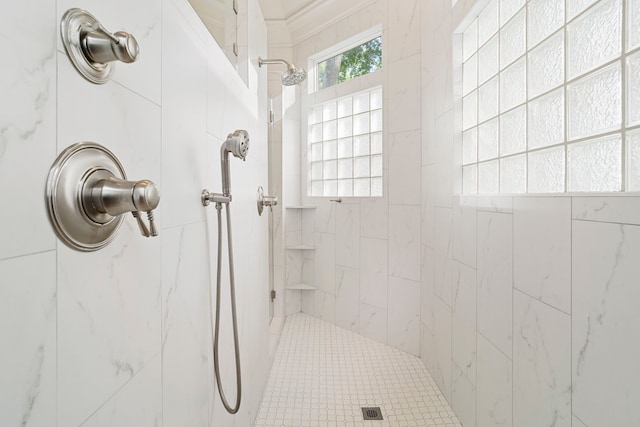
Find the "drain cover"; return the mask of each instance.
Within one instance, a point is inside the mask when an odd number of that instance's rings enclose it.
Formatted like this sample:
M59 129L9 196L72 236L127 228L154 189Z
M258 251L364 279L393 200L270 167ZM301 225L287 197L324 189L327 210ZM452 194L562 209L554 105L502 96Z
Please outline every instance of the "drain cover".
M363 407L360 409L362 409L364 420L383 420L383 419L380 408L378 407Z

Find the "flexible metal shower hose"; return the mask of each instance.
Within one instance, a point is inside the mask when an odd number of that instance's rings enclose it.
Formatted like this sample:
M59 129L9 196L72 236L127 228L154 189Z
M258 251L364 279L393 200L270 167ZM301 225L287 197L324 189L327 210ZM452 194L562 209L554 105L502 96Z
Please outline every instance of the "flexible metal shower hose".
M213 339L213 351L215 378L222 402L225 408L229 413L234 414L238 412L241 400L241 373L236 310L235 286L231 225L230 210L229 203L226 203L227 231L230 284L231 307L235 354L236 376L237 393L236 402L233 409L229 404L224 393L220 375L219 362L219 336L221 293L221 270L222 248L222 214L220 204L216 205L218 224L218 249L217 272L216 307L215 334L213 323L211 301L211 286L209 290L210 316Z

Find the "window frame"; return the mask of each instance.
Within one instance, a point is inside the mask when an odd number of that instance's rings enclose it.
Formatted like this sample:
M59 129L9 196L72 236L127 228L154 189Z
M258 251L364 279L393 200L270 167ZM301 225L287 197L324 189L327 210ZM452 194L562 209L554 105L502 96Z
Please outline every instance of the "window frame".
M308 59L308 93L311 94L337 86L335 85L322 89L318 89L318 64L324 61L370 41L378 37L383 37L382 26L377 25L344 40L330 47L312 55ZM382 68L373 72L374 74L382 69ZM350 80L353 80L364 76L360 76ZM383 44L383 53L384 51L384 42Z

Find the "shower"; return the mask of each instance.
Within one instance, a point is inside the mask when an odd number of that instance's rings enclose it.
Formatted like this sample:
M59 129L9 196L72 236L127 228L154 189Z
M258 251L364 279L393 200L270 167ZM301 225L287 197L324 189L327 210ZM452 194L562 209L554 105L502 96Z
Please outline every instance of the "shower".
M307 72L302 68L297 67L289 62L282 59L264 59L259 56L258 61L259 68L264 64L277 64L279 63L287 65L287 70L282 73L281 79L284 86L290 86L297 85L301 83L305 80L307 76Z
M204 189L202 193L202 205L207 206L214 201L217 212L218 238L217 279L216 294L215 327L214 333L213 311L210 305L210 321L212 330L214 367L216 383L223 405L229 413L234 414L238 412L241 400L241 371L238 338L235 291L235 280L233 258L233 252L230 211L231 194L229 160L229 153L245 161L249 146L249 136L246 130L238 130L228 135L220 150L223 194L211 193ZM219 364L219 339L221 284L222 250L222 203L226 209L230 291L233 334L235 355L236 377L237 394L234 406L229 405L224 392L221 380ZM209 302L211 305L211 286L210 288Z

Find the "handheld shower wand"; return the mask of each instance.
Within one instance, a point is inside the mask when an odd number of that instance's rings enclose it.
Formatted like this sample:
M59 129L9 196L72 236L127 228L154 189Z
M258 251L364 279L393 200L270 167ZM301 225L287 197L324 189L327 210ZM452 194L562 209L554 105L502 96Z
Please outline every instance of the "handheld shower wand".
M218 236L217 279L216 298L215 332L214 328L212 307L210 305L210 319L212 330L214 368L216 382L223 405L229 413L234 414L238 412L241 400L241 372L238 336L235 293L235 283L233 257L232 233L229 203L231 202L230 173L228 161L228 153L245 160L249 147L249 136L246 130L237 130L229 135L221 147L221 158L222 184L223 190L222 194L210 193L206 190L202 191L202 204L207 207L213 201L217 210ZM237 393L235 405L231 407L227 400L222 386L219 365L219 337L221 286L222 240L222 204L226 205L228 249L231 307L235 355ZM211 286L209 300L211 305Z
M231 153L236 157L246 161L246 157L249 147L249 136L246 130L236 130L236 131L228 135L226 141L222 144L220 153L221 159L222 181L223 195L230 196L230 171L228 161L228 154Z

